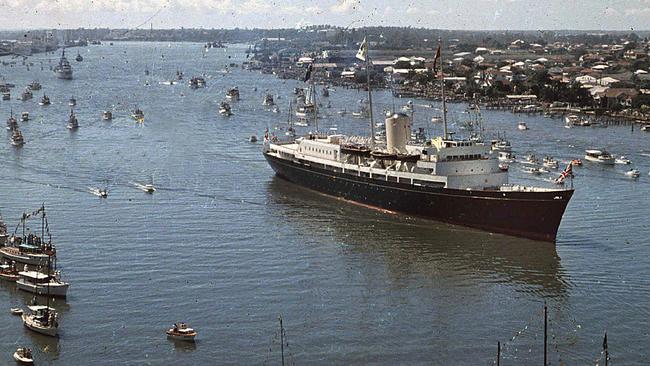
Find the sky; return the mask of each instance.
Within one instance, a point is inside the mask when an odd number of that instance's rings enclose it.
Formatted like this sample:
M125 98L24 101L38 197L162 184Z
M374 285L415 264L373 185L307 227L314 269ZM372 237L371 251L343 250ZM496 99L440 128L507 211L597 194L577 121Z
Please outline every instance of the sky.
M650 0L400 0L298 0L294 1L276 0L0 0L0 29L68 28L93 27L125 28L148 27L152 24L154 28L288 28L317 24L357 27L376 25L389 26L406 26L445 29L490 30L532 30L567 29L590 30L650 30Z

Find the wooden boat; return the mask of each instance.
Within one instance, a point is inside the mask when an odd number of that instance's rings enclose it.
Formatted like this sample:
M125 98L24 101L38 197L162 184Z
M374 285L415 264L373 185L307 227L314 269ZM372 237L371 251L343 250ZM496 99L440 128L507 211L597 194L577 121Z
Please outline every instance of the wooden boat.
M174 340L194 342L197 332L185 323L181 322L179 323L175 323L172 328L171 328L166 331L167 337Z
M55 337L58 332L58 315L54 309L48 306L38 305L27 307L33 312L30 314L22 314L23 323L25 327L35 332L45 335ZM48 298L48 303L49 301L49 295Z
M16 282L17 281L19 277L18 272L14 265L3 264L1 265L0 266L0 279L12 282Z

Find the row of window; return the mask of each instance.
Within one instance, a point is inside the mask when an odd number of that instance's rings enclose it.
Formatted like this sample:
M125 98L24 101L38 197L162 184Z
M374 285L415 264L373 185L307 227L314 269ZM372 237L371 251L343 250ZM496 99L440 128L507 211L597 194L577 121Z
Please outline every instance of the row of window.
M465 160L472 160L481 159L482 155L480 154L471 154L467 155L455 155L447 156L446 159L450 161Z

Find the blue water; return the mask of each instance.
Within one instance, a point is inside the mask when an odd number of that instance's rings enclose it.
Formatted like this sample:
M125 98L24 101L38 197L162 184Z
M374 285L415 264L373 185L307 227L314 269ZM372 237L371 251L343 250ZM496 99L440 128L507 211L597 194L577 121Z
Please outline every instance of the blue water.
M67 50L76 76L72 81L57 80L49 69L58 61L59 53L29 57L34 66L0 66L0 75L16 85L10 102L0 100L0 120L8 119L9 111L29 111L33 120L19 124L28 144L18 150L9 144L9 134L0 146L0 212L12 231L23 211L31 211L45 202L63 276L71 285L67 301L55 300L61 315L60 338L51 340L26 330L8 308L23 305L32 298L3 282L0 291L0 364L11 363L11 356L18 344L33 347L38 365L158 365L178 363L211 364L280 364L278 315L283 315L288 341L287 358L296 364L419 364L460 365L493 364L497 341L503 342L503 364L542 363L543 303L549 305L550 331L549 358L553 364L593 364L600 354L603 332L607 330L613 364L648 365L650 289L649 207L650 135L626 126L563 129L563 120L488 111L482 112L489 132L506 132L520 158L529 151L541 156L552 154L563 162L582 157L585 148L600 147L628 156L643 175L635 181L624 176L625 167L584 166L576 169L575 194L564 216L556 246L368 210L298 188L276 178L262 157L260 144L249 144L248 137L285 122L290 91L304 83L234 68L225 73L225 65L245 61L244 46L210 50L204 57L200 43L117 43ZM336 114L339 109L355 110L363 92L338 88L330 95L331 109L323 107L322 131L336 126L343 133L366 133L366 121ZM200 332L194 346L172 343L163 332L174 321L186 321ZM191 91L186 84L160 85L179 69L188 77L205 74L208 87ZM234 116L225 119L216 112L227 88L238 85L243 99L233 105ZM440 134L441 126L426 122L440 110L423 107L431 102L416 100L416 125ZM537 178L522 172L522 164L511 165L511 182L544 185L559 172ZM75 109L81 127L76 132L67 131L68 100L73 94L79 102ZM44 86L28 103L14 100L32 79L38 79ZM382 91L375 93L377 111L406 103ZM466 116L464 104L449 105L454 130ZM275 114L261 106L266 92L274 94L282 112ZM146 114L144 125L137 125L128 115L138 105ZM153 180L158 191L149 196L134 186ZM96 198L88 189L107 186L109 199ZM53 100L50 107L37 105L44 92ZM112 109L114 121L101 121L103 109ZM528 123L529 131L516 131L520 119ZM77 49L85 58L80 64L73 60Z

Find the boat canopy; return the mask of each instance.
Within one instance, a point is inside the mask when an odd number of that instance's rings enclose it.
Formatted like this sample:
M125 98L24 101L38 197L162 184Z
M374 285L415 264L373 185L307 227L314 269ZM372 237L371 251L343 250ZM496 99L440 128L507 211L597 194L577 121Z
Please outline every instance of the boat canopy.
M584 151L586 152L584 153L591 155L598 155L602 154L602 151L600 150L593 149L589 149Z
M47 310L51 311L55 311L55 309L47 306L41 305L35 305L31 306L28 306L29 309L34 312Z
M20 274L19 275L23 277L27 277L38 280L46 279L50 277L49 275L40 272L34 271L22 271L18 273Z

